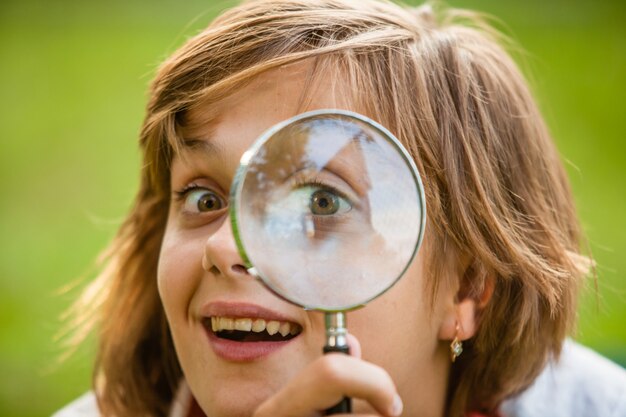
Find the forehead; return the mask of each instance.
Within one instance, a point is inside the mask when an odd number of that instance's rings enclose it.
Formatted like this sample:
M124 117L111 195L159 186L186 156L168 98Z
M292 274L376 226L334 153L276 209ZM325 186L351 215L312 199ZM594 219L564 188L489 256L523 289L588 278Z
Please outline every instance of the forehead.
M190 155L201 153L215 153L222 157L233 156L238 159L243 153L262 133L273 125L305 111L330 108L352 110L357 110L351 105L342 82L336 74L329 74L329 70L317 71L310 59L302 62L287 65L268 71L257 76L227 97L217 101L206 101L193 107L186 113L180 133L184 144L180 152Z

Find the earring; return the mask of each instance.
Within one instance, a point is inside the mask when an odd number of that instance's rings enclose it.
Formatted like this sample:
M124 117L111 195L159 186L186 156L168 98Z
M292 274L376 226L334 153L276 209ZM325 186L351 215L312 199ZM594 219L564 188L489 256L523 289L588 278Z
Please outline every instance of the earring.
M463 349L462 342L458 340L459 329L459 325L457 322L456 327L456 329L455 336L453 340L450 345L450 349L451 361L454 363L457 357L460 356L463 351Z

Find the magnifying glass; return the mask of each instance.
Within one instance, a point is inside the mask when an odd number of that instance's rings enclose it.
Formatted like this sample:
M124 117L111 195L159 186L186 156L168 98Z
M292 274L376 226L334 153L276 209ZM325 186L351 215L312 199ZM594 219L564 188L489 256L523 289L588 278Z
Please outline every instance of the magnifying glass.
M306 309L325 312L326 340L324 352L348 352L345 312L363 306L386 291L398 281L412 261L423 238L426 212L423 186L413 160L398 140L383 126L360 114L339 110L318 110L301 114L276 125L263 134L242 157L231 188L230 218L238 250L249 272L260 279L269 289L284 299ZM326 413L351 412L350 399L346 398Z

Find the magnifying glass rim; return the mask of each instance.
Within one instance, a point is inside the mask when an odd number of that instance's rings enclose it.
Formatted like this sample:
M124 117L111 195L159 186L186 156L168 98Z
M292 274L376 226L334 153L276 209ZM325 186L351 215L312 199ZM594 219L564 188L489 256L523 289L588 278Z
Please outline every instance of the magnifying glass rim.
M241 157L239 166L234 176L230 192L230 202L229 209L232 231L237 248L246 268L255 268L258 277L265 286L280 297L290 302L306 309L327 312L347 311L358 308L388 291L404 274L412 262L423 240L426 223L426 205L423 184L417 168L412 158L400 141L386 128L374 120L355 112L337 109L321 109L302 113L274 125L259 136L248 150ZM421 210L419 235L410 257L404 266L401 273L383 290L364 301L339 308L305 305L283 293L271 283L257 267L250 260L240 233L238 214L241 201L237 197L242 191L245 178L247 174L252 157L257 154L259 150L276 132L288 125L304 119L313 118L319 116L345 116L353 118L372 126L391 139L391 143L404 159L411 169L413 178L418 188Z

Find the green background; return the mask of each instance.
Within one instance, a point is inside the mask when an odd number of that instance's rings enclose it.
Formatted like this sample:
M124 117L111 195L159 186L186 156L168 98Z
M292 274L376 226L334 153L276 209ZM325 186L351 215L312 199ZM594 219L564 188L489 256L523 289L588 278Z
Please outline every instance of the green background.
M145 104L147 86L157 64L209 21L212 15L232 2L155 0L94 2L26 0L0 3L0 250L0 416L46 416L89 388L93 348L89 344L62 365L56 362L62 349L53 339L60 326L59 316L78 292L60 293L59 289L81 277L91 278L92 261L111 238L126 211L137 186L139 159L136 142ZM624 283L626 236L626 151L623 98L626 91L626 3L617 1L557 0L498 1L494 0L451 0L452 6L473 8L490 13L503 21L526 52L524 60L538 99L570 173L582 222L598 265L598 296L589 290L581 307L578 339L626 366L626 292Z

